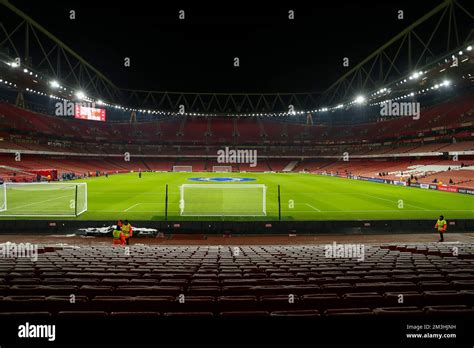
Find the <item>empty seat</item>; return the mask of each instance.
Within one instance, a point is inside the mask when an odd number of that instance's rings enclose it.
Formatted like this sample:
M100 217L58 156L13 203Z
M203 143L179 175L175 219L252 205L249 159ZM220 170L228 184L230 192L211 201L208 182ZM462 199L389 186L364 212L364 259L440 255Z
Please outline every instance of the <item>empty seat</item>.
M28 320L32 318L39 318L37 319L50 317L53 315L50 313L45 311L41 312L34 312L28 311L30 312L0 312L0 318L5 319L26 319Z
M424 315L424 313L423 309L413 306L407 306L405 307L401 306L399 307L388 307L376 308L373 310L376 315L383 316L420 316Z
M3 311L21 312L30 311L34 312L43 311L48 311L47 304L46 306L45 296L9 296L2 299L4 300L0 302L0 310Z
M170 295L170 291L167 291L169 287L164 287L166 288L165 292L164 290L158 286L134 285L133 286L127 285L121 285L117 286L114 292L115 295L130 296L142 296L165 295ZM175 294L174 290L171 291L171 295Z
M352 307L357 308L366 308L364 307L374 308L380 306L382 303L383 296L379 294L374 292L369 292L365 293L347 293L342 296L344 302L344 306L350 308Z
M107 313L103 311L62 311L57 314L58 317L71 318L92 318L107 317Z
M174 297L170 296L137 296L134 298L133 309L135 311L154 311L163 313L172 309L175 299Z
M474 290L460 290L459 292L464 296L464 300L466 305L474 306Z
M90 297L98 296L111 295L114 289L112 286L94 285L82 285L78 290L78 294L83 295Z
M219 296L217 299L217 305L219 313L220 312L237 311L246 310L255 310L257 306L257 300L255 296Z
M300 301L298 296L292 294L290 295L280 295L268 296L268 295L260 297L260 307L264 310L268 311L289 310L297 309L300 305Z
M96 310L109 312L116 311L129 311L134 309L134 298L126 296L97 296L92 299L90 303L91 309Z
M423 291L424 301L425 305L439 305L464 304L464 297L462 293L456 291L450 290L441 290L437 291Z
M215 315L211 312L167 312L163 314L165 315L163 316L170 317L212 317Z
M423 295L415 291L411 291L407 292L388 292L383 295L384 299L383 301L384 305L389 306L394 306L398 305L403 306L421 306L423 303Z
M68 295L73 294L77 292L77 287L69 285L11 285L9 293L13 295L42 295L46 296L59 295Z
M219 316L224 317L255 317L268 316L270 312L264 311L229 311L227 312L221 312L220 311Z
M353 290L353 286L349 283L331 283L329 284L323 284L322 283L321 288L323 292L332 293L342 294L350 292Z
M176 299L173 304L173 312L183 311L186 312L196 311L199 312L214 312L216 303L214 296L184 296L186 297Z
M372 316L376 314L369 308L340 308L338 309L328 309L323 313L327 316L350 316L348 317L357 316L355 317L362 316Z
M187 295L198 296L200 295L205 296L217 296L221 295L221 288L218 286L191 286L187 289L186 293Z
M324 293L326 294L308 294L301 297L302 302L301 307L307 309L317 309L322 310L330 308L339 308L343 306L341 298L336 294Z
M451 282L452 286L457 290L474 290L474 280L455 280Z
M319 311L315 310L287 310L283 311L274 311L270 313L270 316L275 316L280 317L284 316L285 317L291 316L292 317L318 317L321 315Z
M138 317L142 318L149 317L158 317L162 314L158 312L135 312L131 311L133 312L111 312L110 315L112 317L116 317L120 318L125 317Z
M474 309L464 305L446 305L444 306L428 306L424 308L426 314L434 316L445 316L449 315L458 316L463 316L472 317L474 314Z
M224 296L235 296L251 294L255 292L254 290L254 286L252 285L232 285L230 286L223 286L221 290L221 294Z
M87 296L78 296L73 297L69 296L50 296L46 297L45 302L46 300L46 306L50 312L56 313L62 311L72 311L76 310L80 311L85 310L89 310L89 302Z
M428 290L448 290L452 288L451 284L445 281L423 281L418 283L419 288L423 291Z

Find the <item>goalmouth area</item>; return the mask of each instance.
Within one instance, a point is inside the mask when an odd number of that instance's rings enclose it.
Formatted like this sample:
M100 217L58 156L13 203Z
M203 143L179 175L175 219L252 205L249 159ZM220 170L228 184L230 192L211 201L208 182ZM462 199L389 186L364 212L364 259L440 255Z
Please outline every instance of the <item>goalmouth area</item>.
M215 216L219 217L230 216L266 216L266 186L259 184L252 185L246 184L184 184L180 186L180 216L192 216L196 217L209 216Z
M73 182L65 182L61 183L55 182L48 183L44 182L41 183L3 183L0 187L0 217L29 218L27 217L46 218L59 218L76 217L86 212L88 208L87 203L88 199L87 194L87 183Z

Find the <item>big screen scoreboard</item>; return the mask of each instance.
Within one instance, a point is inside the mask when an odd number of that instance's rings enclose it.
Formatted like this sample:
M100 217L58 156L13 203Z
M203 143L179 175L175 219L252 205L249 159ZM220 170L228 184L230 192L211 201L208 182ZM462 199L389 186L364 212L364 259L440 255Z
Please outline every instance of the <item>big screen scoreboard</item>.
M75 118L89 120L106 122L106 110L104 109L88 107L78 104L76 104L75 109Z

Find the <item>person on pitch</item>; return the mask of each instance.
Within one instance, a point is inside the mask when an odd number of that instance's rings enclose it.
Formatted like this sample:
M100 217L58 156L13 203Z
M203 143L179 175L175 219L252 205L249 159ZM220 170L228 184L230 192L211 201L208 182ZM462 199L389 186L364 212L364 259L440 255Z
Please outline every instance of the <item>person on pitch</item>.
M435 228L438 230L440 237L439 243L444 241L443 233L446 232L447 228L447 223L443 216L440 216L435 225Z

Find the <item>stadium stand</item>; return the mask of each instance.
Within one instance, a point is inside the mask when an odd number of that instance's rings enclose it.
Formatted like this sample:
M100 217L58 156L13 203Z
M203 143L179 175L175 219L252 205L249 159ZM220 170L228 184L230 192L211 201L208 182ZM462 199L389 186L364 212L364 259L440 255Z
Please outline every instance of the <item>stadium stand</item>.
M5 259L0 265L1 282L0 287L0 313L15 316L40 312L55 316L101 315L105 316L156 315L240 316L245 315L303 316L365 315L388 316L401 313L419 316L432 316L446 311L460 315L472 315L474 311L474 258L471 244L459 244L459 255L454 258L449 245L429 244L370 244L364 260L327 258L322 245L253 246L238 246L243 253L237 259L229 246L133 246L132 256L125 256L120 248L94 246L88 247L40 246L38 260L34 262L28 259ZM75 305L69 302L70 293L77 294ZM184 304L178 301L180 293L186 296ZM289 303L288 294L294 294L295 303ZM400 293L406 298L402 305L398 301Z
M7 103L0 103L0 122L4 129L1 134L0 148L2 163L22 171L29 169L55 168L60 172L73 172L77 174L96 171L114 173L143 170L170 171L175 163L193 166L193 171L212 171L217 150L224 145L252 145L259 153L259 163L255 168L245 164L235 165L235 169L245 171L282 171L292 161L296 162L290 171L329 172L353 173L358 175L377 176L380 172L387 173L387 179L400 179L400 173L410 171L413 165L441 165L442 157L447 153L454 154L461 152L461 161L465 164L471 163L474 156L465 151L472 151L474 142L468 139L473 135L464 130L474 111L472 99L468 97L460 97L453 100L424 110L419 122L411 122L410 118L401 118L347 127L292 124L256 118L239 118L232 121L222 118L205 118L191 117L151 122L126 124L122 123L98 123L91 127L88 121L49 116L19 108ZM451 170L418 170L424 184L436 176L440 180L471 185L468 170L459 171L456 165L451 165ZM430 132L440 126L455 131L448 136L432 138L431 143L423 144L418 137L420 132ZM17 173L14 177L11 170L3 168L1 174L4 180L26 181L33 179L29 175ZM22 163L13 163L12 154L17 151L23 154ZM120 158L126 151L132 155L132 160L126 164ZM396 134L404 140L390 141L389 134ZM350 161L340 161L345 152L352 157ZM302 141L311 143L302 146ZM322 144L331 141L330 145Z

